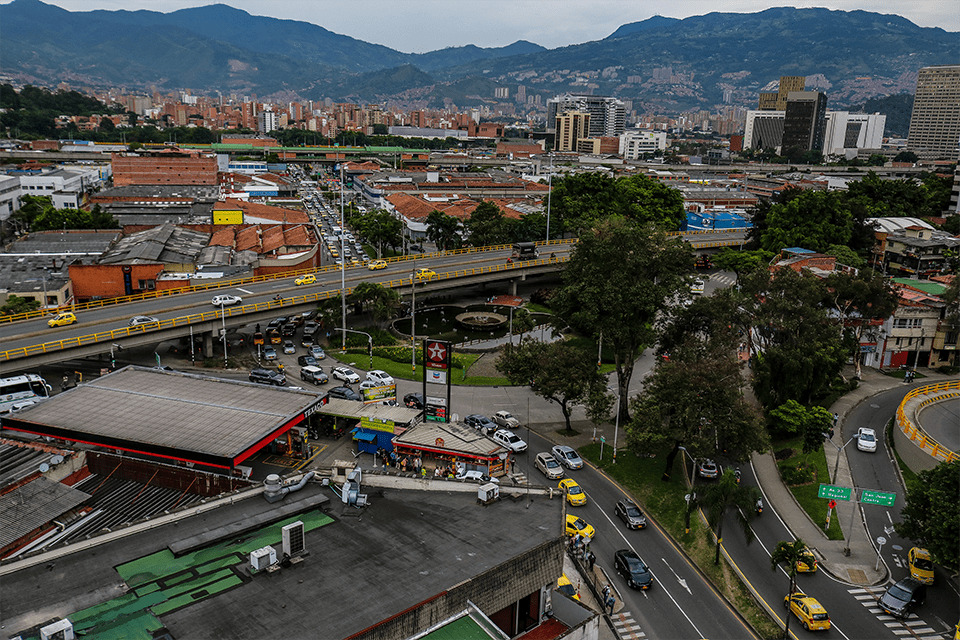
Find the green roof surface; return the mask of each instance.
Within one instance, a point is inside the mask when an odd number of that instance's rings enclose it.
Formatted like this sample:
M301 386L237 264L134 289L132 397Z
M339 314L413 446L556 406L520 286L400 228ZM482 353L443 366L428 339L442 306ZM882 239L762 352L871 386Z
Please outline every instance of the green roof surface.
M908 278L895 278L892 280L898 284L909 286L920 290L932 295L942 295L946 289L946 285L937 282L926 280L919 280Z
M497 637L488 632L486 629L469 615L465 615L423 636L421 640L490 640Z

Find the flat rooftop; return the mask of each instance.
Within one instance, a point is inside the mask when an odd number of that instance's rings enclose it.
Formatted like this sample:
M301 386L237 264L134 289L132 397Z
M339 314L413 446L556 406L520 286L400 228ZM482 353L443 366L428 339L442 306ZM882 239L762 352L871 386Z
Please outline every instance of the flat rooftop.
M310 392L144 367L128 366L57 395L3 419L4 428L155 456L231 468L298 421L306 410L320 402L320 396Z
M474 493L364 488L371 504L362 511L342 504L331 489L314 482L272 506L259 496L235 502L186 519L22 569L0 566L0 599L4 603L2 623L10 636L25 630L24 639L38 637L31 629L62 617L95 626L97 638L150 638L148 631L165 626L176 640L208 638L345 638L390 617L562 536L563 499L534 495L503 499L487 507L479 506ZM326 513L310 510L259 530L232 536L212 546L174 557L167 546L217 527L260 517L294 498L320 492L332 498ZM250 550L269 544L280 548L279 525L300 518L306 523L305 546L310 555L298 566L251 577L246 570Z

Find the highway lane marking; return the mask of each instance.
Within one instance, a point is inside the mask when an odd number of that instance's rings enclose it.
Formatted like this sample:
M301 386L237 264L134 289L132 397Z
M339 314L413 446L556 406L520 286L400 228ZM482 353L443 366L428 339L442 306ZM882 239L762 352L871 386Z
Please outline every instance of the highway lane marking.
M237 290L245 294L249 295L253 295L253 292L250 291L242 288L240 287L236 287Z
M667 562L664 558L661 557L662 562L663 562L675 577L680 585L688 592L688 594L692 595L692 592L687 584L686 580L680 578L679 576Z

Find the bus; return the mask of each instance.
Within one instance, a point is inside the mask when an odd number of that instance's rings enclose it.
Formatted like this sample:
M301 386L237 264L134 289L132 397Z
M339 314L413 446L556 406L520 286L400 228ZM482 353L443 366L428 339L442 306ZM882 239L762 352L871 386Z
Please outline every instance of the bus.
M12 377L0 378L0 414L8 413L37 403L48 398L52 389L41 376L34 374L26 374Z

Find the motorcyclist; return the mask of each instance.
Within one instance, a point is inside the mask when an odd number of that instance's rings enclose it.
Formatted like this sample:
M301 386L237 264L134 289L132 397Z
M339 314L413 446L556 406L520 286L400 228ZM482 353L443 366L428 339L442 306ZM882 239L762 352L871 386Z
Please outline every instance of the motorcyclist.
M758 516L762 513L763 507L762 499L758 498L758 499L756 503L756 512Z

